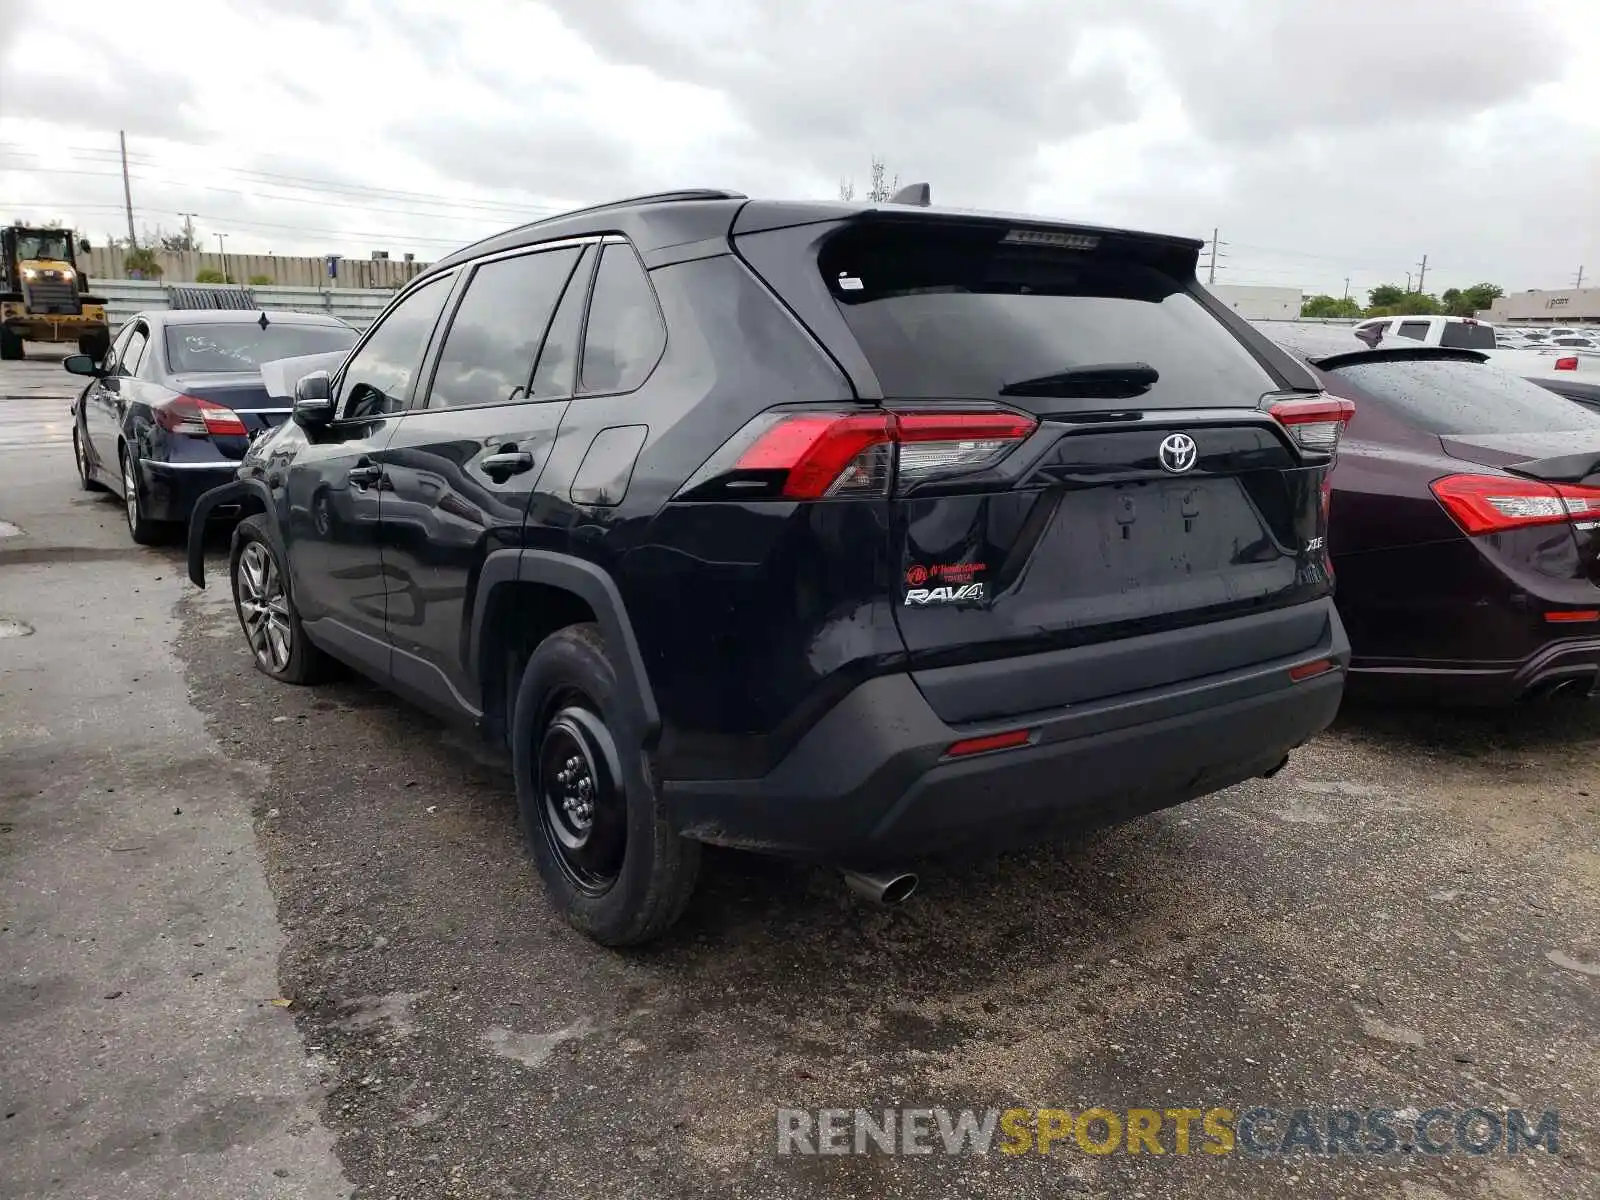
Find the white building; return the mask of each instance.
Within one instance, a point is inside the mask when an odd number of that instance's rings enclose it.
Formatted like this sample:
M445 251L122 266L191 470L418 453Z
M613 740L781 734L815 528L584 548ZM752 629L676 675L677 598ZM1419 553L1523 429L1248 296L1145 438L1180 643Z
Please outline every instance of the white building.
M1530 323L1553 324L1600 323L1600 287L1592 288L1557 290L1530 290L1503 296L1496 300L1488 311L1478 316L1496 323Z
M1301 316L1302 292L1300 288L1263 286L1214 284L1207 287L1210 292L1232 308L1242 317L1252 320L1297 320Z

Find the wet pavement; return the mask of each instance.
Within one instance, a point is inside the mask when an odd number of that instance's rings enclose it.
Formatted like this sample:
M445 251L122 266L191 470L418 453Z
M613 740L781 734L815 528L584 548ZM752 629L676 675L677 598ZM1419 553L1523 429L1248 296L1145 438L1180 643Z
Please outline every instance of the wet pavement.
M0 1035L14 1048L0 1068L1 1154L0 1195L274 1195L403 1197L774 1196L1380 1196L1415 1200L1600 1196L1595 1143L1600 1069L1600 705L1551 705L1498 715L1349 710L1279 775L1061 846L926 873L918 897L894 911L866 908L829 873L727 852L707 854L701 889L681 926L656 947L621 954L591 945L550 912L519 840L504 758L359 679L291 689L254 672L224 592L188 588L176 550L134 550L114 501L80 495L60 441L36 455L0 452L0 516L28 533L0 540L0 614L38 630L0 643ZM1107 1125L1056 1141L1053 1152L979 1155L778 1154L777 1109L950 1109L1037 1109L1186 1110L1274 1108L1230 1154L1178 1153L1169 1116L1155 1152L1090 1154ZM1435 1107L1434 1138L1449 1145L1326 1154L1288 1133L1294 1108L1316 1109L1316 1147L1327 1151L1327 1109L1393 1109L1402 1132ZM1456 1142L1455 1114L1558 1113L1556 1146L1472 1154ZM36 417L0 398L0 449ZM5 365L0 397L23 391Z

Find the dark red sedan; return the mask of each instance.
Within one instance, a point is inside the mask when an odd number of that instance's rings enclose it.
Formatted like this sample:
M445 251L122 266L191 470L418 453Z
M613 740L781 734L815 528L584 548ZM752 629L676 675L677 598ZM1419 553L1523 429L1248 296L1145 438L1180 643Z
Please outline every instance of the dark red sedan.
M1337 577L1337 603L1352 642L1351 693L1469 704L1501 704L1558 690L1589 694L1600 688L1600 414L1493 365L1477 351L1421 347L1366 347L1343 328L1262 325L1272 338L1311 365L1330 394L1356 402L1332 480L1330 548Z

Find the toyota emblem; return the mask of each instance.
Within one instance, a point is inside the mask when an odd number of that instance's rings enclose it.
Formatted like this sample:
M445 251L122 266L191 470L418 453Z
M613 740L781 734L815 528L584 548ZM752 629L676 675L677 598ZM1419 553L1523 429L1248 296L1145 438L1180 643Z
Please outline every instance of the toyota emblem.
M1170 473L1179 474L1189 471L1197 462L1197 447L1195 442L1189 435L1182 433L1173 433L1162 441L1159 448L1159 459L1162 467Z

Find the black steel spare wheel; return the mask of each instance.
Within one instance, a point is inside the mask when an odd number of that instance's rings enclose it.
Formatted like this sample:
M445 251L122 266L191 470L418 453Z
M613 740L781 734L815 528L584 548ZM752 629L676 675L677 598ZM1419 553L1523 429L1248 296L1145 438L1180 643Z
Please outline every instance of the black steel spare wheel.
M553 703L540 740L538 759L541 825L553 854L574 887L589 895L600 895L615 883L624 859L627 837L627 810L621 782L616 744L592 703L579 693L566 693Z

